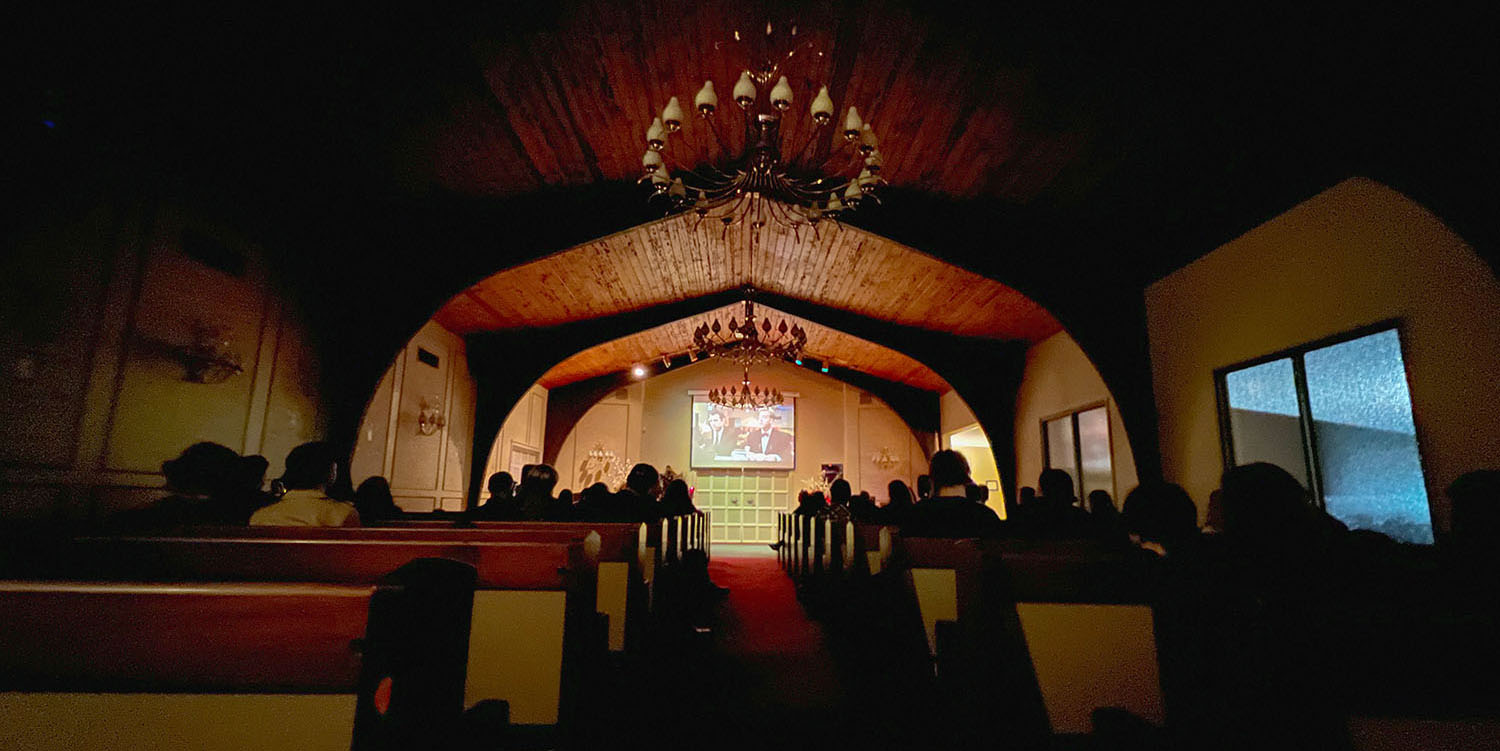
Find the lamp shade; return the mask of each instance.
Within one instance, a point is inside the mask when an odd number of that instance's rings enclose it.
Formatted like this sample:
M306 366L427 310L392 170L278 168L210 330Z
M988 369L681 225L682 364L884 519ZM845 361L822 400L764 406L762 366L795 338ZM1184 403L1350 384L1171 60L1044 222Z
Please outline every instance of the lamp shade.
M756 89L754 84L751 79L748 71L743 71L733 90L733 96L737 104L744 108L748 108L753 102L756 96Z
M843 132L846 140L851 141L859 137L862 125L862 121L855 107L851 106L848 110L845 118Z
M683 117L683 111L679 103L678 98L674 96L670 98L668 103L662 113L661 118L668 131L674 133L680 130Z
M791 106L793 99L793 92L786 76L781 76L779 80L772 90L770 95L770 99L773 106L780 110L785 111Z
M811 114L818 125L825 125L830 122L834 111L834 105L828 91L827 86L822 86L811 105Z
M700 113L705 116L713 113L719 101L711 80L706 80L701 88L695 96L695 105Z
M659 151L664 147L666 140L666 130L660 117L654 119L646 134L647 143L649 148L654 151Z
M663 160L661 154L657 151L649 148L644 154L642 158L642 164L644 171L648 174L653 172L663 166Z

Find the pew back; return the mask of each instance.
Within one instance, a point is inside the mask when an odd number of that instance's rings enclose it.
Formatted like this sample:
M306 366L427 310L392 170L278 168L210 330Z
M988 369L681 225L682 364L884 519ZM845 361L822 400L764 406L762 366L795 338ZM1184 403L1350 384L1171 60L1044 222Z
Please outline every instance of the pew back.
M0 581L0 711L0 748L44 749L114 747L166 749L352 748L356 750L406 746L411 738L433 738L454 725L461 708L462 658L474 577L471 567L444 561L418 561L386 576L378 586L292 583L182 583Z
M417 558L441 558L471 564L478 575L473 601L466 704L487 699L501 699L510 703L512 721L522 725L557 725L577 687L564 685L566 663L577 664L593 652L591 618L596 585L580 541L528 542L462 540L214 538L93 537L60 542L50 558L19 563L28 577L191 582L250 582L283 581L366 584Z

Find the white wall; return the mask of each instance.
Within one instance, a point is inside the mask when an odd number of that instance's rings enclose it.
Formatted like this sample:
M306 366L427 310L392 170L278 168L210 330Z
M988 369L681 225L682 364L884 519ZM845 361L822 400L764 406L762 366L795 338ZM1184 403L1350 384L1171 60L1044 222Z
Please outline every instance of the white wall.
M1146 292L1154 389L1159 414L1162 457L1167 478L1185 486L1202 508L1223 471L1213 378L1215 369L1389 319L1399 319L1419 445L1437 527L1447 528L1446 486L1462 472L1500 464L1500 282L1470 247L1427 210L1385 186L1361 177L1341 182L1152 285Z
M351 464L351 474L356 485L369 476L386 476L397 504L410 511L462 510L467 486L474 417L475 384L468 370L463 339L434 322L428 322L406 345L381 380L363 418ZM424 398L431 405L441 405L445 426L428 435L419 430L419 415ZM426 364L419 357L419 349L437 356L437 366Z
M299 443L324 437L317 362L311 359L306 325L277 294L261 248L234 230L178 206L142 204L103 204L79 216L49 220L45 227L0 250L0 518L99 518L162 496L161 464L197 441L213 441L245 454L263 454L270 462L268 477L279 476L286 453ZM218 383L192 383L173 348L191 343L195 322L218 328L244 370ZM220 269L185 251L185 247L209 249L210 255L231 260Z
M1099 374L1072 337L1065 332L1060 332L1028 348L1022 382L1018 391L1015 430L1019 485L1035 487L1044 465L1041 426L1043 420L1092 405L1105 404L1109 411L1114 481L1112 495L1118 505L1126 494L1137 485L1137 472L1132 450L1117 406Z

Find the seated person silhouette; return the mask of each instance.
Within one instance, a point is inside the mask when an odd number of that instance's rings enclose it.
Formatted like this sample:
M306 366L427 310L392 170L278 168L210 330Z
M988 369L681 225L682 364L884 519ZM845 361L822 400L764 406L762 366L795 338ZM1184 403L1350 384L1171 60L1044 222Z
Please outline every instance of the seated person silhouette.
M261 457L241 457L230 448L212 442L200 442L187 448L176 458L162 463L162 470L169 495L149 506L116 514L111 523L130 528L159 528L204 525L245 525L254 510L268 501L259 487L264 474L265 460Z
M520 503L514 494L515 483L510 474L502 471L491 475L487 484L490 495L486 502L474 509L473 516L481 520L504 521L517 521L522 519L522 511Z
M1041 491L1035 501L1021 506L1018 510L1018 519L1022 535L1038 539L1085 539L1093 536L1094 526L1087 512L1075 505L1074 484L1070 475L1064 470L1054 468L1045 470L1040 474L1038 484Z
M338 462L330 446L322 442L311 442L297 446L287 455L285 472L280 479L286 491L280 500L255 512L250 519L250 524L257 526L360 526L360 517L354 506L331 498L327 489L337 484Z
M388 481L383 476L371 476L363 481L356 490L354 496L354 505L363 524L373 521L400 519L405 513L394 501Z
M997 514L986 505L969 500L967 487L971 484L969 464L962 455L951 449L935 452L929 466L933 487L932 497L921 500L912 507L901 524L902 536L960 538L1000 536L1003 526Z

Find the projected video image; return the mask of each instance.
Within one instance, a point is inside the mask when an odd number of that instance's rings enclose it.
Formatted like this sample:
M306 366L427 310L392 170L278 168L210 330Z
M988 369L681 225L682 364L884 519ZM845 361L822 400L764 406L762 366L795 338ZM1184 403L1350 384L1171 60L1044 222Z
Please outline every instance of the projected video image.
M781 406L754 410L727 409L710 403L702 396L693 396L691 467L696 468L738 468L795 469L795 399Z

